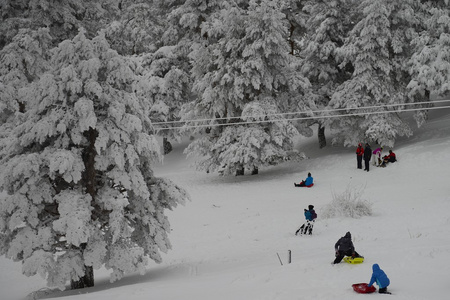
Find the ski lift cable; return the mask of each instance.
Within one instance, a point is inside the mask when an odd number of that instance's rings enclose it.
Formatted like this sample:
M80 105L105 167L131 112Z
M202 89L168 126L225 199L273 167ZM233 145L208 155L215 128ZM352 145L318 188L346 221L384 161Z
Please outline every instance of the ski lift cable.
M242 125L277 122L289 121L321 119L332 118L348 117L355 116L359 116L380 114L384 114L395 113L416 111L423 110L430 110L445 109L450 108L450 106L444 106L442 107L420 108L414 108L402 110L386 111L369 112L361 113L356 113L336 115L318 116L303 117L293 118L285 119L287 118L279 119L265 120L246 122L239 122L219 124L220 123L214 124L186 125L163 128L157 128L158 131L164 130L181 129L212 127L225 126ZM217 120L216 118L212 120Z
M375 106L358 107L350 108L328 109L322 110L318 110L306 112L293 112L281 113L264 115L248 116L251 117L257 118L260 117L267 117L276 116L291 115L313 113L321 113L325 112L326 113L343 111L354 110L371 109L393 107L402 106L417 105L439 103L446 102L450 102L450 99L442 99L444 100L439 100L422 102L410 103L394 104L390 104ZM210 121L225 120L229 120L237 117L223 117L221 118L215 118L187 120L168 121L160 122L153 122L152 125L173 124L179 123L200 122Z

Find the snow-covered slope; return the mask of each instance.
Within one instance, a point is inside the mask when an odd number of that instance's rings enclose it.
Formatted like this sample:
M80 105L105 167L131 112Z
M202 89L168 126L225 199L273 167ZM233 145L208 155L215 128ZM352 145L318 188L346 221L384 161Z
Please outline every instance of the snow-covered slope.
M394 150L400 161L385 168L372 168L369 173L357 169L354 149L329 146L319 151L315 137L299 140L297 147L311 158L299 163L289 163L260 171L257 176L225 177L193 171L182 153L185 144L177 145L172 153L166 156L164 164L155 168L156 175L171 179L189 191L193 201L168 213L172 227L171 241L174 249L163 255L164 261L161 265L151 265L145 275L130 275L118 282L109 283L107 270L96 271L96 284L94 288L72 291L43 291L34 295L38 298L106 300L191 299L201 300L222 299L358 299L362 296L355 293L350 286L354 283L370 281L372 263L378 263L391 279L392 299L448 299L450 292L449 277L450 249L450 110L437 111L428 123L418 130L413 137L399 140ZM321 219L321 209L332 200L332 193L342 193L348 186L365 189L363 197L373 203L373 216L357 219L343 218ZM17 299L46 286L41 278L28 278L20 274L20 265L1 257L0 262L0 300ZM362 265L330 264L334 258L334 243L347 232L351 231L356 250L366 258ZM294 231L304 222L303 209L313 203L319 216L312 236L294 236ZM313 188L294 188L293 183L305 177L308 172L312 173L316 184ZM292 264L286 263L289 249L292 254ZM277 253L283 262L281 266Z

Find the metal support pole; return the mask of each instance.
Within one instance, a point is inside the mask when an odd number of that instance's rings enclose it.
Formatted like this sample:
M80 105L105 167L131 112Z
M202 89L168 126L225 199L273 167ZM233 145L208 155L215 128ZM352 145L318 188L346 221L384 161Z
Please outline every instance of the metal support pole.
M278 253L277 254L277 255L279 259L281 265L283 265L283 264L280 257Z

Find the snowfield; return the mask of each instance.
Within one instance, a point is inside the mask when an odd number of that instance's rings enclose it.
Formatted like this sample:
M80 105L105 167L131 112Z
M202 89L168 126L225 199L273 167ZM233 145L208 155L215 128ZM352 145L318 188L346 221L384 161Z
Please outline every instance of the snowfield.
M352 283L369 282L373 263L378 263L392 281L388 289L394 294L388 299L449 299L450 289L450 109L433 112L429 122L415 132L413 137L398 140L394 149L399 161L384 168L372 167L369 173L357 169L354 149L328 146L319 151L316 137L299 139L296 148L304 152L311 159L260 170L260 174L255 176L225 177L194 171L182 152L186 144L174 145L174 151L166 156L163 165L155 167L156 176L169 178L189 191L192 201L167 213L172 227L170 238L173 249L163 256L163 264L149 264L146 275L131 274L119 281L110 284L107 270L95 270L96 286L88 289L63 291L46 289L44 280L38 277L28 278L21 274L21 263L14 263L4 257L0 258L0 300L32 299L87 300L170 300L185 299L208 300L235 300L352 299L388 297L377 293L363 296L352 291ZM373 215L357 219L341 218L321 219L321 209L331 201L333 193L341 193L348 187L364 189L363 198L373 203ZM334 258L334 243L347 232L351 232L356 250L365 257L365 263L358 265L345 264L330 265ZM294 232L304 221L303 210L310 204L314 205L318 216L312 236L295 236ZM305 178L310 171L316 183L313 188L294 188L293 183ZM292 252L292 262L288 264L287 253Z

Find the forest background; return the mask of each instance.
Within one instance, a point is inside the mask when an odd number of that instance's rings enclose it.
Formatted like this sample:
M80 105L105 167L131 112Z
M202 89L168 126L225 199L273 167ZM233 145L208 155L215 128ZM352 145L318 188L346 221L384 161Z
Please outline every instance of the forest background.
M193 137L184 152L194 158L196 169L224 175L258 174L260 168L305 159L306 155L294 148L294 139L300 135L311 136L316 126L320 149L327 146L326 129L333 129L332 145L354 146L362 141L393 148L398 137L410 137L415 130L405 119L405 113L413 112L417 127L423 126L438 100L447 97L450 87L450 19L448 0L425 1L351 0L321 1L149 1L1 0L0 5L0 189L5 192L0 205L0 254L23 263L25 275L43 274L50 286L79 288L93 285L93 269L105 266L112 271L111 279L120 279L127 273L144 270L149 260L161 262L160 251L167 252L171 247L168 237L170 226L163 210L172 209L189 198L185 191L170 180L154 176L152 165L172 149L171 143L187 136ZM163 139L162 154L157 138Z

